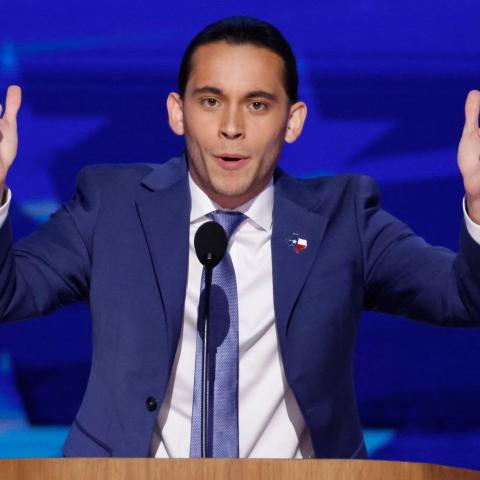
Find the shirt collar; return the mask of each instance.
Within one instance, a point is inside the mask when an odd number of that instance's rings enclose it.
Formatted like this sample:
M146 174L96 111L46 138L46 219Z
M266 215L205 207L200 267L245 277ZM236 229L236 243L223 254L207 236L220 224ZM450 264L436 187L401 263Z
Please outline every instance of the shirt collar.
M242 212L258 227L266 231L271 230L274 194L273 178L262 191L249 201L232 210ZM190 224L195 223L201 220L209 213L216 210L228 210L221 207L210 199L207 195L193 180L189 171L188 175L191 198Z

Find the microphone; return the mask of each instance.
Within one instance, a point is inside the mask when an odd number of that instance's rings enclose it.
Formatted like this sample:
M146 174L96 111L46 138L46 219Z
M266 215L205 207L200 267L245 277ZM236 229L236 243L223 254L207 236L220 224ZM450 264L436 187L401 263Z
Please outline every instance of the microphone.
M208 413L207 379L208 375L208 323L211 285L213 268L220 263L225 254L228 244L227 236L222 226L218 222L210 221L201 225L197 231L194 238L194 245L197 256L205 271L204 314L203 348L202 357L202 394L201 417L201 454L202 458L207 458L207 429L208 421L207 417Z
M195 234L194 243L195 250L200 263L206 267L215 267L222 259L225 254L228 244L227 236L222 226L218 222L210 221L201 225Z

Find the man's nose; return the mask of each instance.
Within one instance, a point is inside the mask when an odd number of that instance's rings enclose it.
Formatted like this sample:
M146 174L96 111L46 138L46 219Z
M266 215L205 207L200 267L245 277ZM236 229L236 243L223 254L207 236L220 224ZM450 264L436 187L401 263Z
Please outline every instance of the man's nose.
M232 106L225 110L222 119L219 131L220 136L224 138L232 140L237 139L244 136L244 123L242 115L240 109L239 109Z

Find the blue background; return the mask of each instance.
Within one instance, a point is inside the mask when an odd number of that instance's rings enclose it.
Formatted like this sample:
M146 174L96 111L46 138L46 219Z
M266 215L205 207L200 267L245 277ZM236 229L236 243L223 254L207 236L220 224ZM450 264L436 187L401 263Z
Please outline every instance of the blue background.
M162 162L181 151L183 141L171 133L166 121L165 98L176 86L176 74L183 51L193 35L211 21L234 14L250 14L270 21L282 30L298 56L300 76L300 95L310 107L306 127L299 141L285 149L280 165L293 175L306 176L329 173L356 172L372 175L380 184L384 206L430 242L456 249L461 218L462 182L456 166L456 149L463 125L463 105L468 89L479 87L480 48L478 32L480 9L479 0L414 1L346 0L310 2L306 1L220 2L163 2L144 0L138 4L120 1L18 0L3 3L0 36L0 86L2 93L10 82L20 83L24 90L24 103L19 117L20 151L7 180L13 192L12 220L17 238L29 233L72 194L76 174L82 166L93 163ZM374 458L416 460L480 468L480 380L478 369L480 354L480 330L444 329L382 315L367 314L362 319L356 358L356 386L370 452ZM77 304L45 318L0 327L0 439L0 456L55 455L66 430L52 426L69 425L79 405L88 375L90 356L90 331L87 307Z

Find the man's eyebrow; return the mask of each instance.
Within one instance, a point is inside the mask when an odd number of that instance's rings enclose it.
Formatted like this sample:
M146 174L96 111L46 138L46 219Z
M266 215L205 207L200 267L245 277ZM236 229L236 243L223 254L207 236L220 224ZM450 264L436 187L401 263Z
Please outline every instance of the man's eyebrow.
M220 89L216 87L210 86L203 86L205 87L195 88L193 91L193 95L202 94L207 94L222 95L223 91Z
M273 93L262 90L254 90L256 91L249 92L246 96L247 99L256 98L264 98L273 101L275 101L279 98Z
M277 101L278 97L273 93L267 91L261 90L255 90L248 93L245 97L246 99L259 98L264 98L273 101ZM222 95L224 94L223 90L217 87L207 85L202 87L196 88L193 91L193 95L204 94Z

